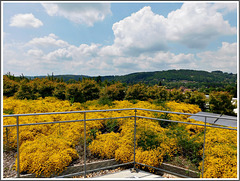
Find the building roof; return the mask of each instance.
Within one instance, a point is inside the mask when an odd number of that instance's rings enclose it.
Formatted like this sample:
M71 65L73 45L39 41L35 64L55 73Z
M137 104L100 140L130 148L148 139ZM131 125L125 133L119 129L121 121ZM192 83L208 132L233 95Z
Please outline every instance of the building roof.
M237 117L225 115L218 114L206 112L200 112L196 113L194 116L188 117L191 119L195 119L193 120L205 122L205 117L203 116L210 116L208 117L207 117L206 122L212 124L220 125L230 127L237 127ZM236 119L234 120L231 119Z

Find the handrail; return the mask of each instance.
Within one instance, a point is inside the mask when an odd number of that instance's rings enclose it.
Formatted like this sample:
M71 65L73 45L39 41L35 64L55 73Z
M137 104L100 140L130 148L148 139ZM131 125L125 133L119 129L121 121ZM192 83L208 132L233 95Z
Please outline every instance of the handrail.
M60 112L53 112L41 113L37 113L21 114L17 114L3 115L3 117L9 117L24 116L31 116L44 115L59 114L65 114L80 113L96 112L102 112L117 111L132 110L136 109L134 108L127 108L123 109L114 109L98 110L90 110L76 111Z
M97 112L101 112L118 111L123 111L136 110L147 111L163 113L176 114L184 115L195 116L203 117L216 118L221 118L221 116L213 116L205 114L198 115L190 113L173 112L169 111L157 110L148 109L138 108L126 108L122 109L115 109L97 110L92 110L76 111L60 112L56 112L38 113L21 114L17 114L3 115L3 117L8 117L25 116L32 116L43 115L60 114L64 114L81 113ZM228 118L228 120L236 120L237 122L237 118Z
M218 116L212 116L205 114L200 114L202 115L187 113L176 112L157 110L138 108L125 108L123 109L117 109L95 110L86 110L80 111L58 112L39 113L19 114L3 115L3 117L16 117L16 125L4 125L2 126L7 128L6 129L9 127L17 127L17 160L18 164L17 165L17 169L18 171L17 176L20 177L20 173L19 170L20 166L19 137L19 126L28 126L32 125L51 124L61 123L78 122L84 122L84 166L85 164L84 173L84 177L86 177L86 173L90 171L86 171L86 121L108 120L109 119L118 119L135 118L134 121L134 159L133 163L135 169L135 165L138 164L144 165L144 164L138 163L135 160L136 134L136 119L138 118L143 119L147 119L161 121L173 122L177 123L186 124L190 124L200 126L204 126L204 135L203 154L202 177L203 179L204 163L204 151L205 145L206 127L211 127L225 129L234 130L238 130L236 129L227 127L223 127L212 125L206 125L206 119L207 117L214 118L221 118ZM72 114L74 113L84 113L84 119L76 120L61 121L47 122L31 123L23 124L19 124L19 117L24 116L50 115L57 114ZM175 114L193 116L205 117L205 124L192 123L188 122L177 121L165 119L156 118L141 116L137 116L137 110L142 111L146 111L162 113ZM101 112L109 112L112 111L134 111L134 115L130 116L114 117L101 118L91 119L86 119L86 113ZM237 118L226 118L229 120L236 120L237 122ZM146 165L145 166L151 167L152 166Z
M117 119L132 118L136 116L126 116L124 117L115 117L105 118L89 119L83 120L85 119L81 120L77 120L61 121L47 122L31 123L23 124L19 124L18 126L28 126L35 125L50 124L63 123L76 122L91 121L104 120L113 119ZM17 126L18 125L3 125L3 127L13 127Z

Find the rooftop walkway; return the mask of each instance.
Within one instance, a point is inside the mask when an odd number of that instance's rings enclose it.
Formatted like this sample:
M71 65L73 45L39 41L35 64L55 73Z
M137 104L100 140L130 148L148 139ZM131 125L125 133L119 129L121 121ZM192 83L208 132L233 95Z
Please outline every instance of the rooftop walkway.
M101 176L97 177L94 177L95 180L95 178L98 179L107 179L105 180L113 178L118 179L116 178L121 179L148 179L146 180L155 179L160 179L164 177L147 172L140 170L137 172L131 172L129 168L128 170L125 170L114 173Z

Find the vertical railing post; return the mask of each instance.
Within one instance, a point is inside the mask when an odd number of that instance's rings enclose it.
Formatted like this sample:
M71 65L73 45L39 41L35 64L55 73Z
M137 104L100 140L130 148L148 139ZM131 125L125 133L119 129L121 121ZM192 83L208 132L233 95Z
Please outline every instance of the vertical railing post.
M205 150L205 144L206 130L206 121L207 117L205 115L205 120L204 133L204 139L203 148L203 152L202 161L203 159L202 164L202 177L203 179L204 171L204 164Z
M84 178L86 178L86 112L84 112Z
M134 165L134 169L136 169L135 165L136 165L135 161L136 149L136 114L137 110L135 108L135 113L134 126L134 161L133 159Z
M8 152L9 148L9 139L8 136L9 138L8 131L8 127L6 127L6 149Z
M19 140L19 118L17 115L16 119L17 127L16 126L17 130L17 177L20 178L20 153L19 149L20 145Z

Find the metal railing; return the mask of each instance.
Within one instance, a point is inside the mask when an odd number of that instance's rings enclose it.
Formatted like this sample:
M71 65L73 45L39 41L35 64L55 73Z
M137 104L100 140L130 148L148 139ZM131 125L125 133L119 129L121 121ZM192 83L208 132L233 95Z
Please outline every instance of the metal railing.
M112 168L129 164L133 164L134 169L136 169L136 164L156 169L157 170L166 172L172 174L178 175L181 177L188 177L186 176L177 174L167 170L162 169L136 162L135 158L136 154L136 136L137 118L142 119L147 119L151 120L171 122L185 124L189 124L199 126L204 126L204 134L203 149L202 162L203 160L202 169L202 178L204 178L204 159L206 132L206 127L210 127L224 129L233 130L238 131L234 128L224 127L213 125L207 125L207 117L212 118L220 118L219 116L199 115L187 113L175 112L156 110L137 108L127 108L123 109L119 109L97 110L74 111L66 112L59 112L41 113L23 114L19 114L3 115L3 117L16 117L16 124L12 125L3 125L4 128L12 127L16 127L17 133L17 177L20 178L20 154L19 147L20 149L19 133L20 135L19 128L21 126L39 125L50 124L63 123L80 122L84 122L84 171L66 175L60 176L58 178L69 176L73 176L83 174L85 178L87 173L105 169ZM86 122L89 121L105 120L114 119L125 119L128 118L134 118L134 149L133 162L124 163L93 170L86 170L86 148L87 150L86 141ZM73 114L76 113L84 113L84 119L80 120L57 121L51 122L30 123L24 124L19 124L19 117L30 116L46 115L67 114ZM204 117L205 119L204 124L176 121L172 120L155 118L151 117L138 116L137 113L138 109L140 111L144 111L160 113L175 114L180 115L195 116ZM134 111L134 115L130 116L116 117L101 118L93 119L86 119L86 113L105 112L110 112L112 111ZM237 118L228 118L228 120L232 120L237 121Z

